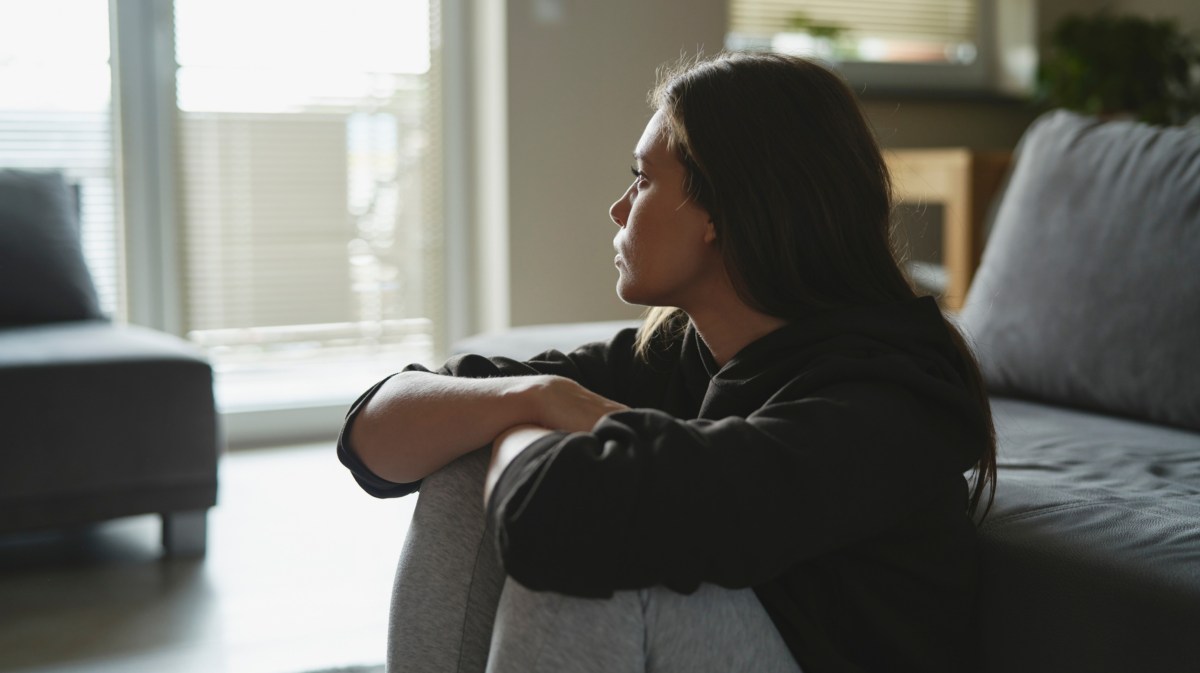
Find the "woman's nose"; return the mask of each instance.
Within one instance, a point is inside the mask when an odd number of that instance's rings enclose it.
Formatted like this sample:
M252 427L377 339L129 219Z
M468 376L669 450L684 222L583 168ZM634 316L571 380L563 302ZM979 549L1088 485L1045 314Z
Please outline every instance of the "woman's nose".
M630 207L628 196L628 190L623 196L611 205L609 212L611 220L618 226L624 228Z

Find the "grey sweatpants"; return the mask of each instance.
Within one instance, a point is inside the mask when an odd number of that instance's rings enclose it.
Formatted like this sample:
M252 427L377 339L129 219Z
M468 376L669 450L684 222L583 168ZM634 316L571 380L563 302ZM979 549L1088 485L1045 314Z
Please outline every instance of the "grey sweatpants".
M550 592L531 592L504 575L482 507L482 487L489 453L482 449L456 461L424 480L397 571L390 620L388 673L487 672L492 673L581 672L638 673L754 671L768 673L799 673L800 669L751 589L730 590L706 584L690 596L659 588L618 592L610 599L583 599Z

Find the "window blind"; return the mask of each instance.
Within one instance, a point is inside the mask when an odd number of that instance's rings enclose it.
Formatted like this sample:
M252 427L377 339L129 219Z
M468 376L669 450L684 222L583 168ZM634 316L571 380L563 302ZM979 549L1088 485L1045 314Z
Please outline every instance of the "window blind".
M814 25L835 26L844 30L845 37L853 41L872 40L905 44L920 43L952 47L975 42L979 0L915 0L899 3L888 0L730 0L730 32L748 41L769 41L772 36L791 31L793 19L800 17Z
M38 2L0 3L0 167L62 172L78 191L82 246L104 313L122 318L124 310L121 288L121 244L114 185L114 152L110 97L108 6L107 0L43 0Z
M308 395L342 399L378 379L381 362L431 361L436 326L442 323L442 264L439 183L428 178L438 165L437 120L430 97L436 86L429 56L429 7L424 1L352 0L336 3L298 3L275 0L175 0L181 198L189 337L208 349L218 367L218 395L225 409L256 405L266 395ZM277 382L272 392L260 384L268 378Z

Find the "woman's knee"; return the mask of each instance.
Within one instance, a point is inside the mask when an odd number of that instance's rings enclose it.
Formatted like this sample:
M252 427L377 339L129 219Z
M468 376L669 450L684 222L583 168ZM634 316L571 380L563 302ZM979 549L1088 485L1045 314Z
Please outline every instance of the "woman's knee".
M661 587L655 587L641 591L645 608L647 672L672 673L690 671L760 671L766 673L799 673L799 668L777 629L752 589L728 589L710 584L703 584L692 594L680 594Z
M482 513L482 487L487 461L486 451L479 451L452 462L423 481L419 498L400 558L393 590L389 651L390 666L396 670L448 671L482 670L491 636L494 614L505 576Z
M630 591L617 592L609 599L578 598L552 592L534 592L508 577L503 590L494 628L488 668L489 673L557 671L572 673L611 671L617 673L645 671L645 636L642 605L638 593Z
M787 673L798 673L800 669L752 589L732 590L704 584L693 594L680 594L661 587L617 592L609 599L574 598L551 592L532 592L509 578L506 582L493 635L489 669L495 673L514 671L629 671L661 673L748 670Z

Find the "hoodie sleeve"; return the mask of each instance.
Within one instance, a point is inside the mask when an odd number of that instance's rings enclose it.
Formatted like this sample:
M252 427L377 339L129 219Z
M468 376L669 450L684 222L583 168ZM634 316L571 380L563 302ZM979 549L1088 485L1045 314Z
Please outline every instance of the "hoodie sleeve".
M620 401L624 394L623 388L617 383L627 378L625 370L631 361L636 329L625 329L608 341L586 344L567 354L555 350L547 351L527 361L519 361L501 357L489 358L471 354L455 356L434 373L448 376L470 378L540 375L556 375L572 379L596 393ZM402 497L418 490L421 482L400 484L386 480L370 471L349 444L350 430L359 412L392 374L375 384L358 398L349 409L337 442L337 455L341 463L350 470L356 481L367 493L380 498ZM418 364L406 366L402 371L431 371Z
M490 507L505 568L512 577L532 589L603 598L615 591L659 584L686 594L705 581L732 588L751 587L777 577L794 564L869 537L925 505L934 493L965 495L962 471L975 462L984 443L976 424L899 385L875 382L845 382L809 392L790 392L799 386L788 386L747 417L684 421L654 410L632 410L609 415L590 433L548 435L532 445L502 475Z

